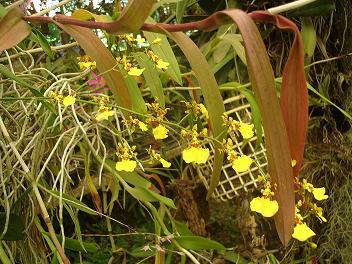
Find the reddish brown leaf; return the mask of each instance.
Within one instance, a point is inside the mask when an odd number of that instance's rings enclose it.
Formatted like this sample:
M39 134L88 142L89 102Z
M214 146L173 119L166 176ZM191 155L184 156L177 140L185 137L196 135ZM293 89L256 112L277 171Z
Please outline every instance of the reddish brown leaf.
M251 84L262 115L265 134L265 144L267 149L268 167L269 173L273 180L277 185L277 189L275 192L275 196L280 206L278 213L275 216L275 222L279 237L283 244L287 245L291 237L293 229L295 212L294 211L295 204L294 189L291 164L291 159L289 151L289 142L282 114L276 94L273 72L266 49L260 34L256 26L252 20L247 14L240 10L228 10L220 12L230 17L237 25L242 35L243 40L246 52L247 63Z
M131 109L132 105L129 91L122 74L119 72L116 61L109 50L108 50L97 36L89 29L71 25L63 25L57 22L55 23L75 39L85 51L85 53L91 57L97 63L97 67L100 73L104 73L103 75L107 83L113 94L116 101L119 105L128 109Z
M275 218L276 227L280 238L284 245L288 244L293 230L294 220L294 210L295 200L294 196L293 173L291 166L291 157L295 158L298 162L295 169L295 176L299 170L302 159L306 129L306 123L308 115L306 90L304 80L302 76L302 56L300 38L296 37L290 53L289 61L284 71L284 80L281 103L284 115L282 113L275 90L274 76L264 44L257 28L248 15L239 10L228 10L218 12L201 21L177 25L156 24L156 25L147 24L143 25L143 30L158 31L164 30L173 31L196 29L208 31L216 29L218 26L230 22L226 16L231 18L238 26L244 40L249 73L254 92L261 111L266 139L265 140L267 151L269 172L273 180L277 185L276 198L280 205L280 209ZM293 30L298 35L297 29L292 22L279 16L273 16L267 13L260 17L252 14L251 17L273 23L274 22L281 28ZM289 101L292 94L293 102ZM285 122L289 124L286 129ZM293 92L296 88L298 92Z
M275 16L265 12L254 12L249 15L255 20L274 24L281 29L293 31L295 36L288 59L286 63L282 77L282 86L281 90L280 101L287 132L289 137L291 158L297 161L297 163L293 170L294 170L293 176L297 177L301 167L304 151L308 121L308 93L304 70L304 47L299 30L293 22L282 16Z
M29 26L26 22L22 20L23 14L19 8L11 8L8 12L0 21L0 54L3 50L11 48L16 45L28 36L31 31Z

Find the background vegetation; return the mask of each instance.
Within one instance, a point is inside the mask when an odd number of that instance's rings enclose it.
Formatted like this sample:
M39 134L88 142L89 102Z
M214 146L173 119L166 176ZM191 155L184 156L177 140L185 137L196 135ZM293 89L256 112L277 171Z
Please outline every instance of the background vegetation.
M318 245L293 241L285 248L276 233L274 221L259 217L249 211L249 201L258 194L252 186L247 193L241 186L238 197L225 201L207 198L207 190L197 167L187 165L182 159L180 147L185 148L185 143L175 136L161 142L135 128L136 132L131 136L130 125L121 121L126 114L115 94L103 89L91 87L88 82L93 78L90 71L80 69L77 58L84 55L83 45L55 24L31 21L30 36L0 54L1 168L0 256L5 263L63 263L52 235L54 234L71 263L154 263L281 263L351 263L351 201L350 197L351 179L351 56L352 51L350 15L352 11L348 1L317 0L313 5L285 13L300 27L305 47L305 71L309 89L309 118L307 139L301 175L317 186L326 186L329 198L323 207L328 223L310 222L317 235L312 241ZM161 49L153 49L156 55L171 64L167 70L143 64L144 44L129 45L126 37L107 33L103 30L93 30L116 58L127 54L135 64L150 71L142 77L123 75L129 89L135 89L132 114L136 118L147 114L144 102L152 103L157 96L160 104L170 109L166 116L168 124L178 134L182 128L173 125L206 127L204 117L185 113L186 107L182 101L204 102L200 91L201 81L197 79L191 62L172 38L162 38ZM224 100L238 96L244 97L238 104L247 104L253 97L247 68L243 42L236 26L223 25L214 31L189 30L187 34L201 50L220 88ZM238 1L160 1L154 5L150 16L156 21L172 24L199 21L224 8L238 8L247 12L266 9L284 4L285 1ZM156 162L146 165L146 171L137 173L115 173L116 143L121 141L121 136L129 139L137 146L138 158L145 162L149 157L146 150L150 146L172 163L171 169L166 169ZM271 25L258 24L273 68L278 90L284 66L287 60L293 37L292 33L277 30ZM92 19L105 21L118 19L127 1L66 1L68 3L50 11L51 17L56 13L68 15L81 8L93 13L106 16ZM98 96L110 96L110 104L118 113L106 122L96 122L95 117L99 110L99 100L91 94L98 91ZM47 94L50 90L65 95L72 92L79 96L74 106L64 107ZM132 36L137 39L144 37L150 43L160 35L139 30ZM21 2L27 17L37 13L32 2ZM261 115L255 113L258 101L251 104L252 122L261 122ZM14 3L9 1L0 1L4 8ZM260 131L256 125L256 133L260 142ZM2 9L0 17L6 12ZM138 53L141 57L130 55Z

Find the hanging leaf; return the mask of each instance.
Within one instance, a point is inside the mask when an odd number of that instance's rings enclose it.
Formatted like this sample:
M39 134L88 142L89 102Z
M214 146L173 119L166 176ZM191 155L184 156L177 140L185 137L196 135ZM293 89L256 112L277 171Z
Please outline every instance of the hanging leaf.
M30 39L34 41L40 45L45 53L51 58L53 58L53 52L50 45L49 44L47 40L43 34L38 30L34 28L32 28L32 34L30 35Z
M207 195L208 199L215 189L220 179L220 175L223 162L223 153L220 153L219 149L222 145L217 142L221 142L225 136L224 127L222 124L222 116L225 111L225 109L221 95L215 78L203 54L191 39L186 34L179 32L173 32L175 33L167 32L168 36L173 39L183 52L188 60L201 88L201 89L209 115L210 125L214 136L218 141L214 142L215 148L213 170Z
M229 33L225 35L224 34L223 39L229 42L232 46L235 52L235 56L238 56L245 65L246 65L246 57L244 47L242 43L242 38L240 34L233 34Z
M274 16L264 12L255 12L251 15L253 19L260 21L274 24L280 29L292 31L295 35L293 42L282 76L282 85L280 97L281 111L282 111L287 133L289 139L290 153L291 160L296 160L296 165L293 169L293 177L297 177L302 164L305 143L308 124L308 91L305 78L304 65L304 47L298 27L293 22L286 18L281 16Z
M151 48L156 55L160 57L163 61L169 62L169 66L167 70L166 68L166 73L170 75L170 77L180 85L182 85L182 79L180 69L176 58L168 40L167 39L165 35L151 32L143 31L144 36L145 36L149 43L151 43L156 39L161 39L160 44L161 45L152 45ZM155 22L150 18L146 21L151 22Z
M16 7L11 9L4 15L0 21L0 55L3 50L11 48L16 45L24 39L29 35L31 31L29 26L26 22L22 20L23 14L20 9Z
M88 207L87 205L73 197L67 194L63 193L62 194L62 200L73 207L78 209L89 214L93 215L97 215L97 212L94 210ZM42 186L39 186L41 189L45 191L49 194L58 199L60 199L60 194L58 191L50 190Z
M146 189L142 187L137 187L133 188L127 188L127 190L132 196L141 201L148 202L153 202L157 201L162 203L168 206L169 207L176 209L176 207L173 201L169 198L162 196L158 194L153 191Z
M133 54L134 56L141 68L145 68L144 72L143 70L143 75L145 79L147 86L150 90L152 95L154 98L158 98L158 102L160 103L161 107L165 107L165 96L163 90L162 84L160 79L159 74L154 64L145 53L141 52L138 52Z
M117 21L111 22L105 22L85 21L81 19L86 18L89 14L94 18L98 16L92 13L88 14L86 11L83 15L82 11L75 15L79 17L79 19L71 16L59 15L54 16L53 21L60 24L70 25L73 26L73 25L88 28L100 28L112 34L124 34L134 32L136 32L140 29L147 18L156 0L130 0L128 4L123 10ZM36 19L27 18L28 21L35 21Z

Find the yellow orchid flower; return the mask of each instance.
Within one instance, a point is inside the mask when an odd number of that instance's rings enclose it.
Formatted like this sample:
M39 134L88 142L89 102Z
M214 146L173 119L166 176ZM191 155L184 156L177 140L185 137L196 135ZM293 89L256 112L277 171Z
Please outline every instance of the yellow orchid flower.
M328 195L325 194L325 187L320 187L322 188L313 188L312 194L313 193L315 199L319 201L324 200L328 198Z
M209 149L200 147L190 147L190 148L183 150L182 155L183 159L186 163L190 163L193 162L197 164L204 164L207 160L209 156Z
M115 167L117 171L122 171L133 172L137 165L136 161L132 160L123 160L118 162L117 162Z
M239 131L241 134L244 140L245 139L249 139L253 137L254 135L254 130L253 132L254 125L252 124L248 124L240 122L239 125Z
M294 231L292 235L292 237L302 242L305 241L311 237L317 235L305 224L307 223L299 223L301 224L297 224L294 228Z
M169 63L164 61L161 59L160 58L157 62L156 66L158 69L162 69L166 70L168 68L169 64Z
M145 70L144 68L140 69L136 67L131 67L128 72L129 75L134 76L140 76L143 72Z
M207 109L206 108L204 104L200 103L198 105L201 113L203 114L206 119L207 119L209 118Z
M140 121L138 123L139 128L144 132L148 130L148 128L146 124L144 122Z
M162 158L160 158L159 161L162 165L164 168L169 168L171 165L171 163Z
M63 105L66 106L70 106L74 104L76 100L76 98L74 96L70 95L69 95L63 98Z
M158 126L154 128L152 132L153 132L154 138L158 140L159 139L164 139L168 137L168 134L169 130L164 126L160 124Z
M155 39L150 43L153 45L159 45L161 43L162 39L161 38L157 38Z
M104 120L108 120L109 117L114 115L115 111L111 110L111 111L106 110L106 111L99 112L96 116L96 120L99 121Z
M265 217L270 217L274 216L277 212L279 208L279 206L276 200L272 200L268 198L262 197L255 197L250 203L250 209L255 212L262 214Z
M90 56L86 55L84 55L80 57L77 57L79 67L81 68L79 69L95 69L96 67L96 62L91 59Z
M251 158L245 155L243 155L241 156L236 158L232 163L232 168L238 173L243 172L249 170L250 167L253 161Z

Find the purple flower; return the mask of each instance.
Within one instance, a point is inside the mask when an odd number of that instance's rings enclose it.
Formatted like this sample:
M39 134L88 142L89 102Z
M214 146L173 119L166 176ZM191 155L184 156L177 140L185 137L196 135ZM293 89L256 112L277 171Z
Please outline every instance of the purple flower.
M88 81L88 85L92 87L93 89L97 89L102 87L105 86L106 82L103 76L99 76L94 72L92 72L92 78L94 78ZM100 92L102 92L101 90Z

